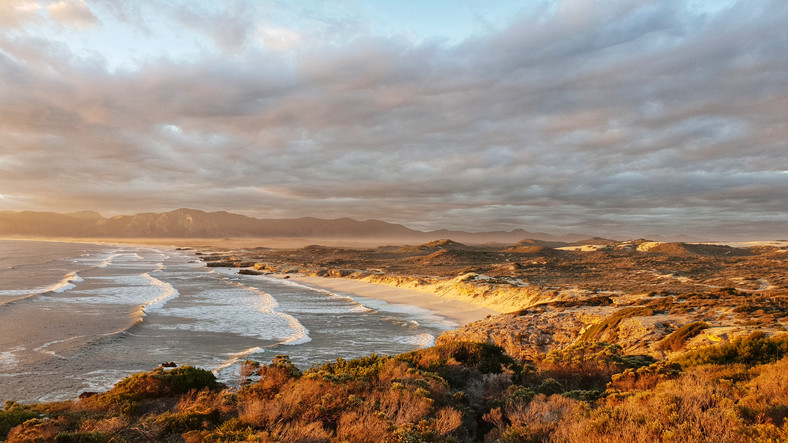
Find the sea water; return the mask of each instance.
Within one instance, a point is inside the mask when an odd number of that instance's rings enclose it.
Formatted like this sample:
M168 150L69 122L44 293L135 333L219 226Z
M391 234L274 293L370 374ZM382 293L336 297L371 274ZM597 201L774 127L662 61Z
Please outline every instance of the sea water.
M146 371L169 361L213 370L219 380L234 386L239 380L239 365L246 359L268 362L276 355L286 354L302 369L339 358L351 359L371 353L396 354L432 345L437 334L456 325L431 311L345 293L333 292L291 281L262 275L243 275L233 268L207 268L192 251L147 246L0 240L0 401L13 400L22 402L51 401L74 398L82 392L108 390L119 380L135 372Z

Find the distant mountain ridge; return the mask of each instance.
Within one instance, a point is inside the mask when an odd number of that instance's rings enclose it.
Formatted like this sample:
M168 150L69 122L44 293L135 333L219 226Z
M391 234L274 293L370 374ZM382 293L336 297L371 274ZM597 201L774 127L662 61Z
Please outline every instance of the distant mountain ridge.
M214 238L237 237L282 238L385 239L408 241L419 241L449 238L462 242L477 243L493 242L512 243L528 237L548 241L575 241L588 236L580 235L554 236L542 233L533 233L523 230L482 232L474 233L444 230L426 232L411 229L402 225L376 220L358 221L350 218L324 219L309 217L293 219L260 219L224 211L212 212L184 208L162 213L140 213L133 215L122 215L106 218L93 211L82 211L67 214L25 211L21 212L0 211L0 236L70 237L93 238Z

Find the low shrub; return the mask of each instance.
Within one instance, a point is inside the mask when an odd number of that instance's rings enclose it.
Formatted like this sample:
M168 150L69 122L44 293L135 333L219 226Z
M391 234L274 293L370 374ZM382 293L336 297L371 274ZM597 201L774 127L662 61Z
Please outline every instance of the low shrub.
M159 367L154 371L134 374L120 381L109 391L96 397L94 401L100 407L112 409L119 413L130 415L138 412L141 400L146 399L167 397L186 393L191 390L198 390L205 389L216 390L221 387L213 373L207 370L186 366L167 371Z
M655 359L646 355L621 355L621 346L600 342L578 342L561 349L552 351L539 360L537 364L543 376L553 378L560 382L566 389L573 390L604 389L605 385L612 375L620 372L628 368L637 368L654 363Z
M717 364L721 365L737 363L752 365L774 362L788 355L788 334L782 334L770 338L764 332L758 331L746 337L738 337L730 342L706 347L685 353L672 360L684 367L688 367L705 364Z
M61 423L59 421L37 418L25 420L22 424L13 427L8 433L7 438L8 443L47 443L55 441L58 434Z
M513 368L517 366L513 358L505 354L503 348L488 343L472 342L452 342L400 355L396 358L407 362L412 366L428 370L438 370L450 360L454 360L466 367L477 369L482 373L500 373L505 368Z
M399 355L395 358L402 361L413 367L422 370L437 373L441 378L445 379L452 388L461 389L473 381L479 379L482 374L497 374L507 371L514 373L519 373L521 369L510 356L506 355L501 347L485 343L473 342L452 342Z
M22 406L15 402L7 401L4 410L0 412L0 440L4 440L12 428L25 422L28 420L41 417L39 413L26 407Z
M650 365L641 367L636 369L632 368L628 368L622 373L612 375L611 382L606 386L610 390L628 391L636 389L641 390L653 389L660 381L676 378L681 374L681 366L675 362L659 361Z
M695 322L684 325L667 336L658 344L657 348L664 351L675 352L684 348L686 341L698 335L703 330L710 326L704 322Z
M174 413L169 411L159 415L152 419L152 423L153 427L159 430L159 435L164 436L171 434L181 434L188 431L202 429L214 426L219 422L220 415L218 410L213 410L205 413L194 412Z
M592 325L585 331L581 337L580 341L598 341L604 338L605 333L608 340L614 341L617 336L618 325L625 319L632 317L645 316L650 316L654 314L654 310L649 307L631 307L620 309L598 323Z
M314 373L339 375L337 374L346 374L352 377L360 377L369 378L377 375L381 369L389 359L389 357L381 357L374 354L350 360L339 358L336 361L314 366L304 373L305 375Z

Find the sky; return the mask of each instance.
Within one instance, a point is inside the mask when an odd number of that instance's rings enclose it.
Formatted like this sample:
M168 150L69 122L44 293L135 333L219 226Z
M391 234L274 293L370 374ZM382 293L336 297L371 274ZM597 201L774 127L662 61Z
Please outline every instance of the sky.
M74 211L95 210L106 216L187 208L230 211L261 218L301 217L379 219L425 230L445 228L478 231L523 229L557 234L578 233L621 238L685 234L703 238L770 239L788 238L788 2L782 0L610 0L606 1L392 0L207 0L0 0L0 210Z

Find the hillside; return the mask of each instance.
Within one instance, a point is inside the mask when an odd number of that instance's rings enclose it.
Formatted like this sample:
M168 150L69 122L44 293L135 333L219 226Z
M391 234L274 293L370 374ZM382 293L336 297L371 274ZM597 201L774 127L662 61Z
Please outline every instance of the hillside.
M48 212L0 212L0 236L42 237L109 238L222 238L233 237L341 239L374 239L401 243L433 240L451 235L461 241L472 243L500 242L509 243L524 237L537 235L520 229L512 231L471 232L455 231L417 231L398 224L377 220L358 221L350 218L326 219L307 217L292 219L260 219L224 211L208 212L191 209L179 209L169 212L122 215L106 218L95 212L86 211L63 214ZM548 239L554 237L543 234Z
M395 242L429 241L451 235L455 238L472 243L500 242L507 243L533 234L523 230L482 232L474 233L444 230L427 232L410 229L402 225L376 220L358 221L350 218L324 219L309 217L293 219L259 219L223 211L211 212L189 209L180 209L162 213L141 213L133 215L121 215L105 218L92 211L85 211L67 214L44 212L0 212L0 236L100 238L216 238L239 237L274 238L355 239L377 239Z

